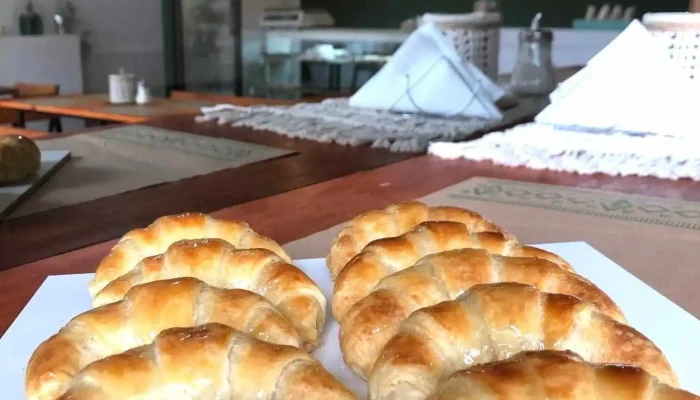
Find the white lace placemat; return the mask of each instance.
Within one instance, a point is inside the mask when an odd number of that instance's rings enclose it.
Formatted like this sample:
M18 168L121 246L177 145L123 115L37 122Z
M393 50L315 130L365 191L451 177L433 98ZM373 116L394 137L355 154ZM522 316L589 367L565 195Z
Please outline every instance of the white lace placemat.
M455 141L462 140L478 132L490 131L502 128L532 117L542 109L540 105L522 101L518 106L504 112L503 120L460 119L435 117L356 108L350 107L346 99L328 99L320 103L301 103L290 107L278 106L263 106L243 107L224 104L202 109L202 114L196 118L198 122L216 121L220 124L230 124L234 126L245 126L260 130L271 131L285 136L353 146L367 145L384 148L397 152L417 152L426 151L431 141Z
M650 176L674 180L686 178L700 181L700 139L685 139L657 136L634 136L621 133L607 134L560 130L548 125L529 123L504 131L491 133L477 140L461 143L436 142L431 144L428 152L433 155L448 159L462 158L477 161L489 160L501 165L514 166L589 174L602 173L610 175L629 175Z

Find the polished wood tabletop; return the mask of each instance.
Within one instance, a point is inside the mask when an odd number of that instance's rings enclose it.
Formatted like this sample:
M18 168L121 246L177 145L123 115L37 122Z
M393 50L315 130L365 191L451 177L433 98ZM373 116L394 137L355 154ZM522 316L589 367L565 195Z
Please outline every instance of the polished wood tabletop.
M165 98L154 98L150 103L143 105L130 104L122 105L113 105L108 102L106 94L90 94L85 95L42 97L23 99L14 99L0 100L0 107L23 111L30 111L59 116L73 117L111 122L128 123L141 123L156 118L174 115L195 115L202 107L216 104L212 101L200 100L185 100Z
M267 160L173 182L169 182L116 195L5 220L0 223L0 271L121 236L127 230L146 225L161 215L192 211L209 212L354 173L414 157L414 153L393 153L386 150L366 147L350 147L289 138L268 132L217 124L216 122L198 123L189 115L150 121L148 125L189 133L237 140L291 150L296 152L288 156Z
M155 119L171 116L193 116L199 113L202 107L223 103L245 106L264 104L280 104L287 105L292 104L296 101L263 99L208 94L200 95L184 92L176 92L168 98L155 97L147 104L142 105L134 104L115 105L110 103L106 94L85 94L44 97L0 99L0 107L22 111L29 111L52 115L121 123L141 123Z
M695 201L700 201L700 184L689 181L675 181L636 177L614 177L602 175L583 176L574 174L503 167L484 162L472 162L460 160L448 161L429 156L419 156L368 171L359 172L335 179L228 207L213 213L215 217L245 220L261 233L283 243L299 239L348 220L363 211L384 207L394 202L420 197L472 177L480 176L590 188ZM105 256L116 241L110 240L0 272L0 334L6 330L44 280L48 275L94 272L96 265ZM83 232L72 232L76 237L96 235L101 227L99 223L93 228ZM105 213L123 214L120 206L116 204ZM176 209L163 208L160 215L165 215ZM104 223L102 229L110 229Z
M4 125L0 125L0 136L9 135L25 136L36 140L50 138L52 135L52 133L41 131L31 130L12 126Z

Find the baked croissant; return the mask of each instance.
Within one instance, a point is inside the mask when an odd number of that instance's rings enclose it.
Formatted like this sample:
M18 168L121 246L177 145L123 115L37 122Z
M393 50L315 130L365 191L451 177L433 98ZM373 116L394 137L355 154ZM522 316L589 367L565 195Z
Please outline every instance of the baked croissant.
M274 252L287 262L291 262L291 258L276 242L255 232L245 222L235 221L218 220L201 213L187 213L183 214L167 216L159 218L146 228L132 230L124 235L105 258L98 265L94 279L89 282L89 292L93 297L109 283L128 272L144 258L161 254L172 244L178 241L189 239L200 239L215 238L225 240L237 248L264 248Z
M417 311L401 324L399 331L384 347L370 374L369 389L371 399L425 399L435 391L440 381L457 371L478 364L505 359L519 352L533 350L570 350L582 356L587 362L626 364L641 367L664 383L677 387L677 379L664 355L650 340L632 328L596 311L594 306L567 295L542 293L532 286L514 283L476 285L456 301L449 301Z
M158 335L152 344L134 349L90 364L72 381L68 389L58 400L114 400L139 399L143 400L206 399L255 399L302 400L357 399L354 395L321 366L318 361L307 353L294 347L270 344L253 338L223 325L209 324L193 328L175 328L167 330Z
M94 298L95 307L121 300L130 289L137 285L154 281L184 277L194 277L216 287L244 289L258 294L269 300L281 314L291 322L299 333L307 350L311 350L316 347L325 321L326 299L317 285L304 272L281 258L271 251L262 249L237 250L227 242L217 239L180 241L169 247L164 254L146 258L128 273L112 282Z
M471 232L499 232L507 234L505 230L475 212L461 208L444 206L436 207L430 207L421 202L409 201L392 205L382 210L375 210L364 213L351 220L335 239L330 249L326 262L333 278L337 277L341 269L368 244L378 239L402 235L420 223L428 221L451 221L464 223Z
M457 372L444 382L430 400L613 400L700 400L696 395L660 383L656 378L640 369L628 366L585 363L582 358L572 352L544 351L533 351L518 354L506 360L481 365Z
M221 323L270 343L300 347L301 341L295 329L269 302L259 295L243 290L226 290L215 288L193 278L182 278L173 280L160 281L134 287L122 301L91 310L74 318L56 334L41 344L35 351L29 361L26 372L26 391L28 400L53 400L63 393L73 377L91 362L141 346L151 343L157 334L166 329L176 327L190 327L212 322Z
M396 333L401 322L416 310L449 300L453 300L475 285L502 282L517 282L535 286L541 291L571 295L594 304L599 311L622 323L627 322L618 306L601 290L583 277L564 270L548 260L536 258L519 258L494 255L482 249L460 249L427 256L411 267L382 279L372 290L370 294L356 303L344 317L340 332L340 343L345 361L359 376L366 379L384 344Z
M501 233L491 232L474 233L463 224L455 222L426 222L420 224L401 236L377 240L368 245L344 267L335 282L332 306L334 318L341 323L351 306L367 295L382 278L411 266L426 255L463 248L483 248L494 254L522 257L535 257L547 259L569 271L573 271L570 265L558 256L537 248L523 245Z

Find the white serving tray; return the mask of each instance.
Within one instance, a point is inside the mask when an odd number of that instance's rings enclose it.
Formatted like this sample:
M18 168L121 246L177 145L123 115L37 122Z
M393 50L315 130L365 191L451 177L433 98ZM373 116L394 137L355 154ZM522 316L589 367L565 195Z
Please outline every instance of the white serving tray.
M537 245L542 248L560 255L571 263L578 273L591 280L612 297L622 309L631 325L655 342L666 355L679 378L683 389L700 395L700 380L696 379L697 361L700 357L700 321L619 266L586 243L573 242ZM56 332L73 317L91 308L91 300L86 286L93 274L49 276L0 341L0 385L3 389L3 400L24 399L24 374L27 361L36 347L43 341ZM354 375L343 361L338 342L338 324L333 320L329 301L327 321L321 345L314 353L327 369L354 391L363 399L366 395L366 384ZM294 262L318 283L327 298L331 299L332 285L323 259L307 259Z

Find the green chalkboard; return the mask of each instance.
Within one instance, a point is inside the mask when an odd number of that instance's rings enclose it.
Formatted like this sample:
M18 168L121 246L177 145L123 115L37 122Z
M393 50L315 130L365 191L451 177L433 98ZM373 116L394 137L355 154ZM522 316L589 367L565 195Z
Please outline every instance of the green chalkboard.
M325 8L336 20L336 24L340 27L373 28L397 28L403 20L428 12L462 13L471 11L473 2L468 0L302 0L302 7L307 8ZM527 26L534 15L541 11L544 15L542 25L550 27L571 27L573 19L584 17L588 3L600 6L607 1L579 0L500 0L505 26ZM688 11L689 0L612 0L608 3L637 6L637 17L641 17L646 12L679 11Z

